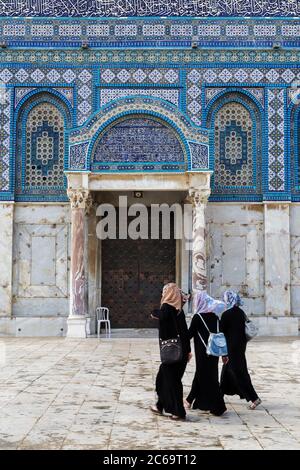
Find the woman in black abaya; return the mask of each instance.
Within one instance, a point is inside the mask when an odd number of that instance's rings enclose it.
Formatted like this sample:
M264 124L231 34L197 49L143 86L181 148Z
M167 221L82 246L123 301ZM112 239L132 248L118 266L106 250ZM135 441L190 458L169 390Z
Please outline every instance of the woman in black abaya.
M224 294L224 301L228 309L222 314L220 328L226 338L228 350L228 354L229 362L223 365L221 377L221 389L224 395L232 395L236 394L250 402L249 409L254 410L261 402L252 384L250 376L248 372L246 357L246 348L247 340L245 332L245 312L240 308L242 302L238 294L232 291L226 291Z
M217 416L222 415L226 410L226 408L220 388L218 377L218 367L219 357L213 356L208 356L206 352L206 347L209 335L209 332L217 332L219 319L213 311L219 312L223 311L225 306L223 303L213 299L205 291L199 291L194 299L195 305L195 312L189 330L190 338L194 338L196 369L191 390L185 401L186 408L198 409L208 411Z
M172 419L176 420L185 419L186 412L183 403L183 393L182 378L188 361L191 357L191 351L188 330L184 313L182 309L182 293L175 283L170 283L164 286L162 296L160 310L155 313L154 317L159 319L159 338L163 340L175 338L179 335L181 339L183 356L180 362L172 364L161 364L156 379L156 390L158 398L156 405L151 406L151 411L157 414L170 413Z

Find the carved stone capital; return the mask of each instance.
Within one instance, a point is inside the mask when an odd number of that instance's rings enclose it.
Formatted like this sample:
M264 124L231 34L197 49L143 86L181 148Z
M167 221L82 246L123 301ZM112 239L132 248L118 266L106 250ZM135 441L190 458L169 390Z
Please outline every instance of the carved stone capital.
M206 205L211 192L210 189L196 190L198 189L190 188L188 198L190 202L193 206Z
M67 189L67 194L70 200L72 209L85 209L85 210L87 214L92 206L93 202L93 200L90 191L85 189Z

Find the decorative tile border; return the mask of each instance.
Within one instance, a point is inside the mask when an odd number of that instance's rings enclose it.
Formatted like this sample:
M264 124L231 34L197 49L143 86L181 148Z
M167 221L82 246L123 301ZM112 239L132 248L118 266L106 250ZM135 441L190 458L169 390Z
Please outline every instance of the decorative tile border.
M102 88L100 91L100 106L104 106L108 103L117 99L124 98L132 96L148 96L157 98L168 101L174 105L179 106L179 90L171 88L167 89L148 88L138 87L140 88Z
M153 67L159 65L163 67L167 65L175 67L182 67L184 66L194 68L201 65L207 68L214 66L223 67L228 65L242 67L249 66L256 67L265 66L274 68L279 67L293 67L299 65L300 59L300 51L294 50L249 50L245 49L237 50L228 49L219 50L215 49L210 51L197 49L193 50L161 49L126 49L127 44L123 44L123 50L96 50L82 51L81 49L73 50L67 47L59 50L47 50L47 46L42 50L15 50L12 48L0 49L0 61L2 65L14 64L22 67L29 63L38 67L42 64L47 67L50 64L54 66L61 66L62 63L65 68L71 68L75 65L88 67L95 67L95 64L118 67L132 67L137 68L148 64Z
M11 91L5 87L3 85L0 89L0 133L1 137L0 142L0 192L4 192L9 191L10 175L10 162L11 140L11 106L12 96Z
M100 84L111 85L124 85L128 83L137 85L148 84L156 85L156 84L173 86L179 84L179 70L172 68L143 67L117 68L111 67L109 68L101 68L100 73Z
M269 157L268 172L269 191L284 191L285 187L285 138L284 134L285 126L285 114L284 110L285 104L285 90L278 88L268 90L268 153Z
M204 0L200 2L193 0L145 0L142 2L138 0L133 0L129 2L125 0L112 1L76 0L57 0L54 2L50 2L42 0L8 0L0 4L0 16L61 17L136 17L140 16L144 17L172 17L176 16L183 17L195 16L204 17L211 17L220 16L224 17L241 16L256 16L260 17L267 16L300 16L300 6L298 0L280 1L274 1L256 0L255 2L248 0L236 0L233 2L230 0Z
M88 43L90 47L120 48L129 47L141 48L162 47L190 47L194 45L206 48L222 48L226 47L241 48L250 47L255 49L260 48L269 48L278 42L283 47L298 47L300 43L300 23L299 18L228 18L184 18L179 19L175 17L169 18L57 18L12 18L6 20L3 16L0 20L0 34L9 46L42 48L49 47L80 47L83 41ZM183 7L187 0L181 3ZM275 11L273 3L271 10ZM111 2L117 4L120 2Z

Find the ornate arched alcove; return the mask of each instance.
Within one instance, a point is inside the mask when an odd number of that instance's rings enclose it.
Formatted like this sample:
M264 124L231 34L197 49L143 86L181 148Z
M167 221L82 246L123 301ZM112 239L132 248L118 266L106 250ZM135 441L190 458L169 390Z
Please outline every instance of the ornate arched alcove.
M124 173L129 172L171 172L202 171L209 170L209 147L210 131L195 126L189 120L177 107L160 99L150 98L133 97L115 101L104 107L87 122L85 126L69 131L69 171L116 172Z

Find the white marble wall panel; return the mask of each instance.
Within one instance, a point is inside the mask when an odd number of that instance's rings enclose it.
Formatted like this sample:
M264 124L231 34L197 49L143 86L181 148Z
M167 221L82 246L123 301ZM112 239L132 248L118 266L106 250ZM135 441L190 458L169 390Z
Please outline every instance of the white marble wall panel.
M13 315L20 316L36 317L51 316L67 316L69 312L69 233L70 209L69 205L37 205L17 204L15 212L14 243L13 284L14 301L13 306Z
M263 205L224 204L210 203L207 209L208 251L208 266L209 290L212 295L220 298L225 290L230 288L239 291L244 298L246 310L249 314L264 315L264 268L263 255L264 251L263 210Z
M13 239L13 220L14 204L0 203L0 224L1 228L0 243L0 258L1 262L0 277L0 316L11 316L12 292L12 261Z
M291 311L290 292L290 231L289 208L289 204L265 204L264 208L265 228L265 314L273 316L289 316Z
M47 318L39 317L31 318L24 318L18 317L15 319L16 323L15 327L16 331L15 336L31 336L65 336L67 329L67 318L53 318L55 317Z
M300 204L293 204L290 208L290 230L291 252L291 311L293 315L300 316Z

